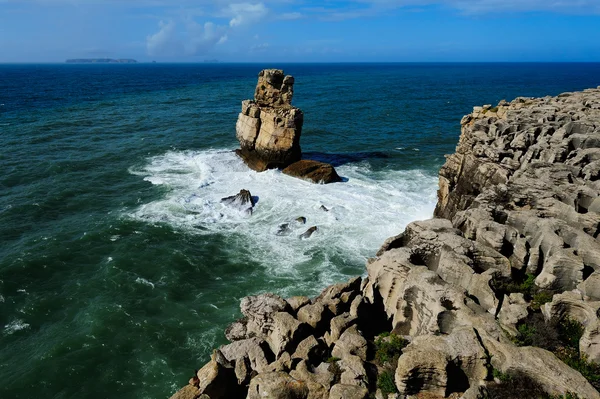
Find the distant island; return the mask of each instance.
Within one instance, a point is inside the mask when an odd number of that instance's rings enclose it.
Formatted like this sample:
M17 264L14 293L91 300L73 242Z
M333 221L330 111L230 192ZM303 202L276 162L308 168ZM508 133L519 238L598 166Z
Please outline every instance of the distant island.
M66 63L119 63L124 64L122 63L128 64L137 63L137 61L133 59L121 59L99 58L93 58L91 59L68 59L67 58Z

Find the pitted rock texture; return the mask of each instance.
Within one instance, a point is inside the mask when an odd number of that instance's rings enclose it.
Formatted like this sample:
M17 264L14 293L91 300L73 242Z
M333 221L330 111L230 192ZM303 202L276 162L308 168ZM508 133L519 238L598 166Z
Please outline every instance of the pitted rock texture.
M285 76L282 70L274 69L260 71L255 93L254 100L246 100L242 102L242 111L239 115L236 127L236 135L241 147L237 152L249 167L257 171L275 168L283 168L301 159L300 137L303 123L303 114L301 110L291 105L294 79L291 75Z
M436 210L437 219L409 223L404 232L388 239L367 265L368 276L328 287L317 298L295 297L287 300L268 293L242 300L243 317L226 330L228 339L236 341L215 351L211 361L198 372L199 385L182 389L179 398L193 392L217 398L366 398L505 398L572 397L600 399L600 321L600 88L538 99L518 99L495 106L478 107L462 120L462 133L456 153L449 157L440 174L439 199ZM382 342L392 342L392 338L404 343L392 353L385 352ZM585 371L586 376L566 363ZM589 369L580 368L584 361Z

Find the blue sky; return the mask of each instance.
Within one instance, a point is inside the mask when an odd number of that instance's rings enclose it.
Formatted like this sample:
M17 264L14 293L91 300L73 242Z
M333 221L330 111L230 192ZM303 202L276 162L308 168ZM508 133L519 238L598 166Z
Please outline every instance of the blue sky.
M254 1L232 0L0 0L0 62L62 62L67 58L134 58L140 61L179 62L201 62L207 59L236 62L347 62L494 61L600 61L600 0L398 0L310 1L306 0Z

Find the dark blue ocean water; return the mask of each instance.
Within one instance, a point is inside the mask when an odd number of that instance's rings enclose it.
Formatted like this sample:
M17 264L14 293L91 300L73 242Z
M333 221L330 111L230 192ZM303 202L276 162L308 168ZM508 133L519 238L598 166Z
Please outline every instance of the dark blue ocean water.
M326 285L364 272L365 258L372 256L385 238L399 232L409 221L430 216L435 203L438 169L457 143L460 118L475 106L521 96L542 96L600 86L600 64L320 64L260 65L222 64L182 65L0 65L0 398L165 398L186 382L194 368L205 362L213 347L224 342L223 329L239 315L238 304L241 297L270 290L283 295L316 294ZM260 174L248 171L230 151L236 147L235 123L241 100L252 97L258 71L275 66L296 77L294 103L306 113L301 145L308 156L333 162L348 182L318 187L271 171ZM218 200L244 188L260 198L253 217L247 218L222 206ZM303 215L320 230L307 241L297 237L307 226L297 226L295 234L284 238L274 235L277 225Z

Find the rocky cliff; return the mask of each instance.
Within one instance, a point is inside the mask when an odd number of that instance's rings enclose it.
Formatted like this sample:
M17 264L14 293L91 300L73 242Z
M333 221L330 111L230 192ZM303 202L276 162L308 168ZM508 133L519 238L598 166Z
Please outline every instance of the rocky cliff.
M477 107L461 121L462 132L455 154L449 156L440 173L439 199L434 219L411 223L402 234L389 238L367 265L367 277L328 287L317 298L297 297L285 299L269 294L244 298L240 306L244 316L225 331L230 343L214 351L211 359L174 398L298 398L600 398L600 321L600 88L538 99L522 98L492 106Z

